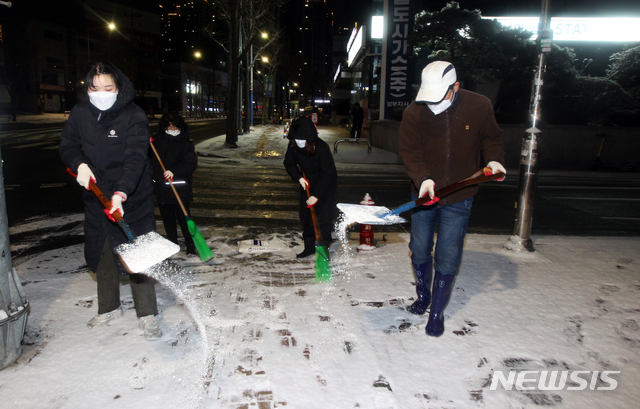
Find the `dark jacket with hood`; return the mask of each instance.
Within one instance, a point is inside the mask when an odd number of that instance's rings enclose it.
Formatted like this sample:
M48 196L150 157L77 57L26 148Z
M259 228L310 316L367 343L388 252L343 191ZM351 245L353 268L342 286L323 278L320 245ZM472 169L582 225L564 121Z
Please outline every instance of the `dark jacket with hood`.
M188 128L182 129L180 135L176 136L168 135L164 129L153 135L154 140L153 144L165 168L171 171L174 175L173 183L183 203L190 203L193 199L193 174L197 167L198 160L193 143L190 141ZM163 204L179 204L169 183L164 180L164 172L155 154L151 150L150 155L152 170L152 176L155 184L154 191L158 203Z
M133 103L135 93L133 85L129 79L122 75L122 83L115 104L106 111L101 111L86 99L74 106L62 132L59 151L62 160L66 166L75 172L81 163L85 163L89 166L96 178L98 186L109 199L116 190L127 194L127 200L123 202L124 217L136 236L155 230L153 188L148 157L149 141L148 121L144 111ZM106 238L112 248L127 241L126 237L114 222L110 221L105 214L102 205L91 191L83 189L82 198L85 205L85 258L90 269L96 271L102 248Z
M502 131L497 124L492 106L489 99L481 95L463 89L459 90L453 103L445 112L435 115L426 104L413 102L404 112L398 135L399 153L413 182L411 188L412 192L417 195L422 182L428 179L434 179L436 191L470 176L491 161L496 161L504 165L504 156ZM464 188L443 199L438 203L445 205L456 203L475 195L478 189L477 185Z
M335 210L335 204L337 192L337 171L329 145L318 137L317 130L309 118L300 118L292 121L288 136L291 141L285 154L284 165L287 172L297 184L302 176L303 170L309 183L310 195L317 197L316 211L320 223L330 223ZM305 148L299 148L293 139L302 139L314 142L316 147L315 152L308 156ZM304 220L309 212L306 205L307 195L300 185L300 207L301 219Z

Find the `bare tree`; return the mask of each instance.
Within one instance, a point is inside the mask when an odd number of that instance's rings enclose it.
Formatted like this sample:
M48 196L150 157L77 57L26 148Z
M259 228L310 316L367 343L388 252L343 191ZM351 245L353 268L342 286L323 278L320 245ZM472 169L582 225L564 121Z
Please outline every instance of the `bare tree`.
M210 33L212 37L228 54L228 80L227 117L227 126L225 144L229 147L237 147L238 123L240 103L240 71L242 62L247 61L247 57L254 44L258 50L254 50L255 56L259 55L262 48L267 47L280 36L280 32L274 32L269 26L274 21L284 0L223 0L216 3L219 13L218 15L228 28L228 36L222 38L211 29ZM262 37L261 33L272 31L266 41L259 41Z

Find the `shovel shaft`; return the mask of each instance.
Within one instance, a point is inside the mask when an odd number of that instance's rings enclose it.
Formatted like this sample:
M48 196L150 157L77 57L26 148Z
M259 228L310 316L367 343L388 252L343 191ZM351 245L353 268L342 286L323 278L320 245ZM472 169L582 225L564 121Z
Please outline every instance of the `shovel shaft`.
M112 206L111 201L91 179L89 182L89 188L94 194L101 203L106 210L111 210ZM124 219L120 213L117 211L111 214L111 215L117 223L127 237L130 242L132 242L135 240L135 236L133 232L128 224ZM67 168L67 172L76 178L78 176L69 168Z
M310 209L315 236L316 241L322 241L322 235L320 230L315 208L312 206ZM310 193L308 183L305 189L308 199L311 197ZM306 181L306 176L303 170L302 172L303 176Z
M502 171L495 174L484 175L484 172L489 168L485 168L476 172L468 178L445 187L436 191L434 196L438 198L443 198L464 187L473 185L502 178L506 175ZM402 213L428 202L432 199L427 195L426 195L416 200L408 202L392 210L386 214L379 217L383 218L389 216L397 216Z

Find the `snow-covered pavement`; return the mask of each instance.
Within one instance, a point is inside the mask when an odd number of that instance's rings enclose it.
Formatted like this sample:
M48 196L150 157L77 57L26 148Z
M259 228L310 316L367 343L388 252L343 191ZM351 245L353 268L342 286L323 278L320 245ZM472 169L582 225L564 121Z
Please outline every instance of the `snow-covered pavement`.
M504 408L550 406L569 408L603 407L636 408L640 375L640 271L638 265L640 241L633 238L535 237L535 254L515 254L502 249L505 236L468 235L463 263L447 313L446 332L441 338L429 338L424 334L425 318L410 315L406 310L414 295L406 234L387 234L374 252L355 252L356 241L337 249L333 257L333 279L328 285L314 282L314 260L297 261L294 256L301 243L298 233L274 237L288 244L287 250L262 254L239 253L233 239L243 232L242 226L233 231L214 231L209 241L217 259L210 267L179 258L157 286L164 336L158 342L145 341L138 327L127 281L121 286L125 316L106 327L87 329L86 322L97 313L95 283L89 273L76 274L83 264L82 245L46 252L19 265L17 269L31 304L23 357L0 373L1 408L218 408ZM567 390L575 381L556 391L507 391L502 383L492 390L493 371L502 371L506 378L509 370L553 371L618 371L609 376L618 382L615 390L596 390L611 385L600 379L593 390ZM590 382L592 372L580 376Z
M0 409L100 408L105 409L146 408L321 409L531 408L541 406L565 408L636 408L639 394L636 386L640 381L640 238L533 236L537 253L517 254L502 248L508 237L468 234L463 261L446 317L446 331L440 339L425 336L425 317L412 316L406 310L415 295L406 233L376 233L377 250L357 253L357 239L333 248L331 283L315 283L313 258L296 260L302 245L299 231L271 233L255 238L285 245L283 250L266 253L239 253L238 241L247 237L248 225L231 228L204 227L216 262L205 265L194 259L175 258L155 272L163 338L146 342L138 325L126 277L121 286L124 316L108 326L90 329L85 325L97 312L96 282L85 266L82 243L27 256L14 263L31 306L21 359L0 372ZM11 235L36 235L50 239L82 236L82 215L32 219L10 229Z

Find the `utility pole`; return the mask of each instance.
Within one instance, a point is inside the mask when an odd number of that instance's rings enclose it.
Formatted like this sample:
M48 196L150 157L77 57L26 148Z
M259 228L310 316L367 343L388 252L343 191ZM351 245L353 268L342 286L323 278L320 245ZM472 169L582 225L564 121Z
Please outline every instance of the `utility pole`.
M542 137L542 133L537 127L537 121L540 114L540 102L542 94L543 79L546 68L546 58L551 49L553 32L550 28L550 17L549 12L550 0L542 0L542 7L538 30L538 51L536 59L529 111L531 119L531 127L525 131L522 142L518 186L518 200L516 204L516 216L513 234L503 247L518 252L526 251L531 252L535 251L531 238L531 231L534 197L538 171L538 161L539 147Z

